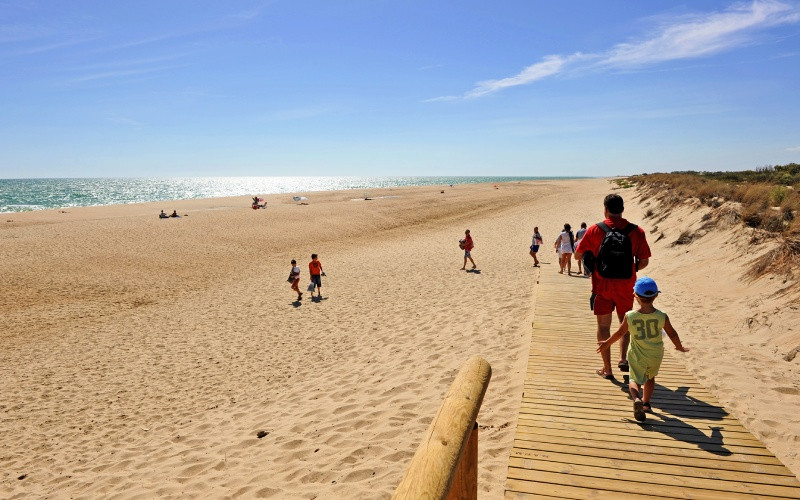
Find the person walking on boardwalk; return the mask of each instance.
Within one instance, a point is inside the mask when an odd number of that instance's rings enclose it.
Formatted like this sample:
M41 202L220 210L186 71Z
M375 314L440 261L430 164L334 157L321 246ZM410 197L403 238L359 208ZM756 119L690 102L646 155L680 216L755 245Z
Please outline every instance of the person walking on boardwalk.
M289 278L291 281L291 289L295 291L298 294L297 299L298 301L302 299L302 292L300 292L299 287L300 277L301 271L297 264L295 259L292 259L291 262L292 267Z
M612 320L612 313L616 310L619 321L623 321L625 313L633 308L633 286L636 280L636 272L643 269L648 265L651 254L644 229L623 219L624 203L622 197L616 194L608 194L604 200L604 221L593 225L587 229L576 250L574 257L578 261L586 254L591 254L594 258L594 267L591 271L592 294L590 300L590 307L593 311L597 321L597 340L601 342L609 338ZM614 379L609 350L602 351L603 368L596 371L597 375L607 379ZM618 366L621 371L628 371L627 353L629 340L629 335L625 334L620 342L620 359Z
M321 298L321 276L325 275L321 263L318 259L318 254L312 254L311 257L312 260L309 263L309 269L311 281L315 286L318 292L318 297ZM312 295L313 297L313 290Z
M574 251L574 236L571 230L570 224L565 223L562 231L555 241L555 249L559 256L560 274L563 274L564 269L567 268L569 276L571 273L571 257Z
M651 410L651 400L655 385L655 377L658 373L663 358L664 350L662 330L666 333L678 351L687 352L687 348L683 347L678 334L670 322L668 315L654 307L654 301L660 292L655 281L648 277L642 277L635 281L633 289L638 306L637 310L628 311L616 332L607 339L598 343L597 353L608 351L610 345L633 332L627 354L630 369L629 390L634 403L634 416L637 421L644 421L646 417L645 412Z
M534 228L534 232L532 238L532 244L530 247L530 254L534 260L534 267L539 267L539 261L537 255L540 247L543 243L543 239L541 234L539 232L538 226Z
M582 222L580 228L575 235L575 247L576 249L585 234L587 229L587 225L586 222ZM582 259L577 259L578 269L578 274L584 274L588 275L588 270L583 269L582 263Z
M470 229L465 229L465 238L459 241L461 247L464 251L464 262L461 270L465 270L468 258L472 265L472 270L476 270L476 265L471 255L471 251L474 247L473 239L470 234Z

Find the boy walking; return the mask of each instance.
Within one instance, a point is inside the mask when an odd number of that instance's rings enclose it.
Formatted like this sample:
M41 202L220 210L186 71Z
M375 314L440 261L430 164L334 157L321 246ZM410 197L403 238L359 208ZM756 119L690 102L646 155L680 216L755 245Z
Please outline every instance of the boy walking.
M627 312L618 330L608 339L598 343L597 353L605 351L615 342L620 339L627 333L631 333L627 356L630 372L629 389L633 402L634 419L641 422L646 418L645 412L651 410L651 398L654 391L656 376L663 358L664 350L662 328L679 352L688 352L687 348L683 347L678 334L672 326L667 314L655 308L653 303L660 292L654 280L645 276L636 280L634 287L634 295L639 309Z
M317 254L311 254L311 261L309 264L309 269L311 281L316 287L318 291L318 297L321 298L321 275L325 275L324 274L321 263L318 259ZM313 297L313 290L312 295Z
M476 270L476 265L471 255L471 251L474 247L473 239L470 234L470 230L466 228L465 233L465 237L459 241L461 247L464 251L464 263L461 270L465 270L468 259L472 264L472 270Z
M301 271L297 264L295 259L292 259L291 262L292 268L290 273L291 285L291 289L297 293L298 295L297 299L298 301L302 299L302 292L300 292L299 287L300 277Z

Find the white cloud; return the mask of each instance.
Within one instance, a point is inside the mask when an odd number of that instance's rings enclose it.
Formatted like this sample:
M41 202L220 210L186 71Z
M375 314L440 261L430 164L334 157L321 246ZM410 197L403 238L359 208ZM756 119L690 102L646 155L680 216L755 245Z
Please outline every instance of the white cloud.
M792 147L786 148L786 151L791 152L800 152L800 146L796 146L798 147Z
M560 56L552 55L545 57L544 61L528 66L515 76L497 80L489 80L478 83L475 88L465 94L464 97L469 98L474 98L495 92L508 87L522 85L536 81L558 73L562 70L567 60Z
M661 27L659 32L651 38L637 42L619 44L610 51L600 64L617 67L635 67L673 60L701 57L732 49L750 42L753 31L777 25L800 22L800 13L788 5L774 1L755 1L747 6L738 4L721 13L714 13L683 18Z
M606 52L591 54L576 53L570 56L548 55L540 62L530 65L515 76L479 82L473 88L459 97L464 99L480 97L511 87L524 85L560 74L569 69L602 69L621 68L632 69L668 61L702 57L733 49L753 42L753 33L769 27L800 22L800 12L797 8L775 0L755 0L749 4L735 4L723 12L715 12L671 19L654 29L654 35L641 40L617 44ZM450 100L450 97L431 99L427 101Z

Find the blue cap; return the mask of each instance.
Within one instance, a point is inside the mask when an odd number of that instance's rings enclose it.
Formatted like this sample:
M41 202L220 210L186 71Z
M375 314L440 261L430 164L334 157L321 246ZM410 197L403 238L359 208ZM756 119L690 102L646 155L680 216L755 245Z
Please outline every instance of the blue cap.
M649 277L644 276L637 279L634 285L634 293L639 296L644 297L654 297L660 293L656 284L654 280Z

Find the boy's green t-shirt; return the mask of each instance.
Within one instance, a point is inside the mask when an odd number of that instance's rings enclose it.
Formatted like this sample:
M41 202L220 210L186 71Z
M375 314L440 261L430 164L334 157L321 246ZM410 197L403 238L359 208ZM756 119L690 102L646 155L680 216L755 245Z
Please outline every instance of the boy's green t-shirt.
M655 356L659 357L663 355L663 346L662 331L666 322L666 313L656 309L654 312L645 314L637 311L630 311L626 313L626 318L628 323L630 335L630 343L629 352L633 352L641 355L646 358Z

